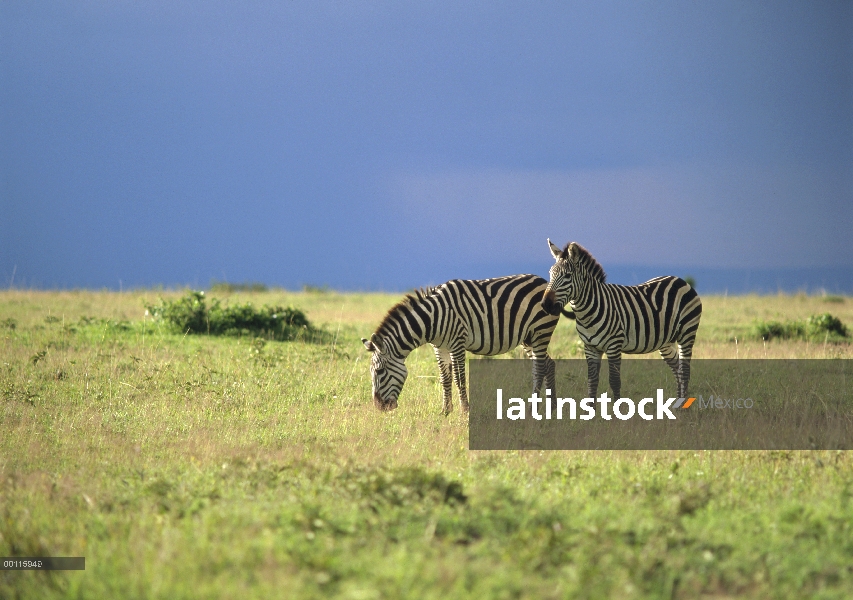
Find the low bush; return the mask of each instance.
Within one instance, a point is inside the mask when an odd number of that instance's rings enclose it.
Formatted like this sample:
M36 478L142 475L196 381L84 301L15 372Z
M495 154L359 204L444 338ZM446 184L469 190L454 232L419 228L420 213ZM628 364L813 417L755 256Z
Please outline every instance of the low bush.
M755 323L752 336L767 341L774 339L797 339L805 337L805 329L803 323L798 321L790 321L784 322L772 321L766 322L763 321Z
M819 315L812 315L807 322L807 328L811 333L820 335L828 333L831 334L836 334L842 337L847 337L848 333L846 327L840 320L829 313L824 313Z
M847 328L840 320L829 313L824 313L817 315L812 315L805 321L788 321L784 322L774 321L761 321L754 324L753 329L753 337L767 341L774 339L793 339L816 340L847 338L848 334Z
M224 306L219 299L211 299L209 306L203 291L193 291L174 301L166 301L161 298L159 304L145 306L152 316L165 322L183 333L191 333L215 335L251 335L280 340L291 340L304 337L316 331L301 310L291 307L272 306L268 305L256 307L249 303Z

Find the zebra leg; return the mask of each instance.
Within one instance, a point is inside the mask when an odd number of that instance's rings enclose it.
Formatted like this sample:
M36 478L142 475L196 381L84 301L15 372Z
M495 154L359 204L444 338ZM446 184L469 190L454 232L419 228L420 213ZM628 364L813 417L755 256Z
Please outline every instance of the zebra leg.
M465 366L465 349L463 347L450 350L453 375L454 379L458 388L460 397L460 407L463 412L467 413L469 409L469 405L467 393Z
M544 385L546 392L542 395L551 405L551 410L556 410L556 399L557 397L555 379L555 361L550 356L546 354L544 360ZM546 393L550 389L550 396Z
M546 373L544 357L537 354L530 346L524 345L523 348L526 356L530 359L532 364L533 390L534 393L539 393L542 387L542 383Z
M585 352L588 370L587 391L588 397L592 398L596 397L598 385L601 362L601 353L594 349L588 346L585 346Z
M621 348L617 349L609 349L607 353L609 372L609 379L610 387L612 391L614 400L618 400L621 395L621 377L620 373L621 365Z
M433 346L438 364L440 376L440 383L442 388L443 398L443 411L445 415L450 413L452 409L452 391L453 379L451 357L448 350Z
M701 318L702 308L701 300L695 292L686 305L681 307L681 313L679 326L680 330L678 336L680 378L679 385L679 396L687 398L691 367L692 350Z
M557 393L555 389L556 385L556 376L554 359L550 357L547 353L543 356L534 356L532 351L528 353L533 362L533 393L547 399L548 395L545 391L546 389L551 391L551 402L556 402ZM545 390L541 388L543 380L545 382Z
M548 354L548 349L553 332L558 322L558 317L544 323L529 331L522 343L527 356L534 361L533 369L534 382L533 391L538 393L543 391L542 384L544 380L545 389L551 389L552 395L555 395L554 386L554 363Z
M525 350L528 356L532 360L533 382L533 393L539 393L543 391L543 381L545 389L550 389L553 397L555 393L554 389L555 385L555 362L547 353L541 354L526 348Z
M675 375L679 397L683 399L682 390L682 376L680 368L678 353L676 349L676 344L674 343L667 346L662 347L659 351L663 359Z
M556 394L555 361L550 356L546 354L545 362L546 361L544 378L545 388L551 390L551 398L556 398Z
M679 344L679 360L678 358L680 375L679 382L679 396L685 398L687 397L691 368L690 364L692 356L692 350L693 340L691 339L689 343Z

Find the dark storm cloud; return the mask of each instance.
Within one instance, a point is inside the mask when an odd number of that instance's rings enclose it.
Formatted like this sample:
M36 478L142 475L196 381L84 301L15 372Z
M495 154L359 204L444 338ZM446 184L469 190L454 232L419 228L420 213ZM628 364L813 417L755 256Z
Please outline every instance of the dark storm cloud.
M105 286L186 283L205 285L213 277L293 286L308 282L345 287L405 287L461 275L487 259L496 271L543 258L544 237L579 240L611 264L792 267L851 264L853 212L853 9L849 3L520 3L514 4L398 3L41 3L5 2L0 9L0 268L8 280L47 286ZM716 241L679 253L669 241L685 237Z

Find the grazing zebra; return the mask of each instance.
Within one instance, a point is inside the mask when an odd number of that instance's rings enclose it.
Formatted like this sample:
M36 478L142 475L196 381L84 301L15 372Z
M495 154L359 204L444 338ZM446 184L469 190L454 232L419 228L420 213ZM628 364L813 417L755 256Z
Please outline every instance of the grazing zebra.
M588 369L588 396L596 397L602 353L606 353L609 365L609 381L615 399L619 399L621 390L620 373L621 353L640 354L658 350L675 375L680 397L686 398L690 375L690 360L702 310L701 301L696 291L681 278L670 276L659 277L636 286L625 286L605 283L606 276L602 267L585 248L576 243L571 243L561 250L548 239L548 243L556 262L550 269L550 279L542 303L543 310L556 315L569 303L576 314L576 328L584 346Z
M446 415L452 410L452 385L454 380L459 391L461 410L468 411L468 401L465 373L465 351L488 356L505 353L522 343L528 357L533 360L534 390L538 392L544 379L546 388L554 390L554 362L546 352L561 311L552 315L543 310L541 304L547 283L543 278L533 275L517 275L483 280L453 280L434 288L429 288L407 296L389 311L370 340L361 338L367 350L372 352L371 368L373 399L379 410L391 410L397 408L397 400L407 376L405 359L415 349L427 343L433 346L438 363L443 394L443 408Z

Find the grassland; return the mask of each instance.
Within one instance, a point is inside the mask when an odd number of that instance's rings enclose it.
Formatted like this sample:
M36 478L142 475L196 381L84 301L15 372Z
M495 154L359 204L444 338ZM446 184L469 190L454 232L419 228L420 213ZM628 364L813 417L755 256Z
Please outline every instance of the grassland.
M233 295L229 300L297 306L328 332L328 341L315 344L173 334L144 315L143 303L157 300L157 292L40 292L9 290L0 293L0 555L86 556L85 572L0 572L0 598L850 598L853 594L853 459L848 452L468 452L466 419L457 412L443 418L433 356L426 348L409 357L410 377L395 413L377 413L370 400L367 355L360 343L399 295L271 292ZM793 320L828 311L853 326L853 299L783 295L766 297L707 297L695 356L705 358L853 358L850 344L821 341L762 342L748 335L756 320ZM572 323L562 320L551 349L558 359L577 355Z

